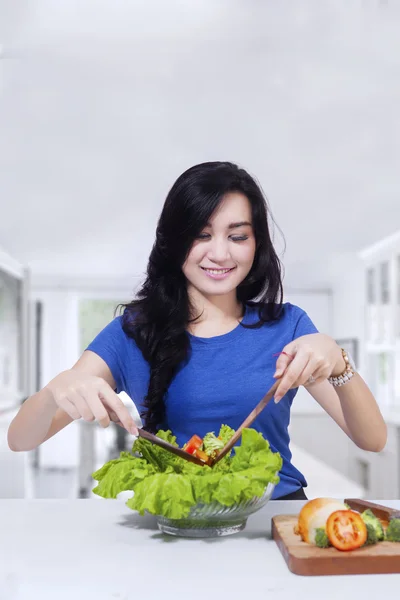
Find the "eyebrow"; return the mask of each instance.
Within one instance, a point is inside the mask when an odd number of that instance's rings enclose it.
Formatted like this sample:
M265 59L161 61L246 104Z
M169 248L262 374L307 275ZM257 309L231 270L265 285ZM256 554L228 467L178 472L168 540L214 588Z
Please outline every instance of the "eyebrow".
M231 223L228 225L228 229L234 229L242 227L247 226L251 227L252 226L250 222L246 221L242 221L240 222ZM207 223L206 227L211 227L211 223Z

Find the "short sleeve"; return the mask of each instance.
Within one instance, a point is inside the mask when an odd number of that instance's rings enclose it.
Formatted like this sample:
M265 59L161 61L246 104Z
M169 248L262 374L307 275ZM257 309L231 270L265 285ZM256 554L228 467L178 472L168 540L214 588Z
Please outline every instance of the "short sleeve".
M121 317L116 317L96 336L86 349L95 353L103 359L108 366L117 385L117 389L121 391L123 376L122 359L126 350L126 335L122 328L122 321Z
M319 333L318 329L305 311L297 306L293 305L290 305L292 313L293 340L298 338L304 335Z

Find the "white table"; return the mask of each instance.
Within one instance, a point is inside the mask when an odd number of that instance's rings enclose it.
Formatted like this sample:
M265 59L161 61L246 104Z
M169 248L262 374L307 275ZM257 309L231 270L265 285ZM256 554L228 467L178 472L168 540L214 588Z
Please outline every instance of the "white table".
M143 598L203 600L207 598L250 600L269 597L275 600L298 598L310 600L332 599L338 597L354 597L356 590L361 598L397 597L400 584L400 575L339 576L329 577L305 577L293 575L288 569L280 551L270 537L271 516L280 513L297 513L304 502L273 501L250 518L246 529L239 534L210 541L184 539L164 536L158 532L154 519L150 517L142 518L128 509L122 500L83 500L0 500L0 598L10 600L72 600L123 600ZM400 501L385 502L388 506L400 508Z

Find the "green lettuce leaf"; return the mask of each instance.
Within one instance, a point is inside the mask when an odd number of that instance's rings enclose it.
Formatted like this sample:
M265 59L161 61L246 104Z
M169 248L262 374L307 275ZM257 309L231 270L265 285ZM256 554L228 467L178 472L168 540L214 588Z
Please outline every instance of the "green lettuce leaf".
M281 469L283 462L279 453L273 453L267 440L263 438L262 434L253 429L244 429L242 433L240 446L234 448L235 453L231 463L231 470L235 472L253 467L260 466L275 472Z
M128 453L122 453L118 459L114 459L105 464L102 468L95 472L92 476L99 483L92 491L96 494L105 498L116 498L119 493L123 491L134 490L137 484L146 479L155 473L154 467L143 459L134 457Z
M232 428L226 425L222 425L220 429L219 436L221 439L224 445L231 439L235 432Z
M223 449L224 443L221 439L218 439L214 432L212 432L207 434L206 435L203 440L203 448L205 452L209 455L210 455L217 450Z
M195 503L191 482L188 477L174 473L158 473L139 483L136 487L134 496L127 501L127 506L143 515L146 511L152 514L166 516L172 519L180 519L186 517L189 513L191 508Z
M213 431L205 435L203 439L203 447L205 452L211 457L215 451L222 449L231 438L234 435L235 431L227 425L223 425L220 430L218 438Z
M134 443L132 449L132 453L140 454L149 464L153 465L157 471L164 472L169 467L173 467L177 472L181 472L187 461L153 444L149 441L143 438L137 438ZM157 434L158 437L177 447L176 438L170 431L166 431L160 430Z

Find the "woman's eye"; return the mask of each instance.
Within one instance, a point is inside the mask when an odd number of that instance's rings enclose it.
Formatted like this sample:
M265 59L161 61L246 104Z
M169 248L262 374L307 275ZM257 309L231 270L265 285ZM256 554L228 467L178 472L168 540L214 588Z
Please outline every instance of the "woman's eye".
M244 241L248 239L248 237L247 235L243 235L241 236L230 236L230 239L235 242L239 242ZM206 240L211 238L211 235L207 233L200 233L196 238L196 239L201 240Z
M238 242L247 240L248 238L247 234L242 236L233 236L231 237L232 241Z

